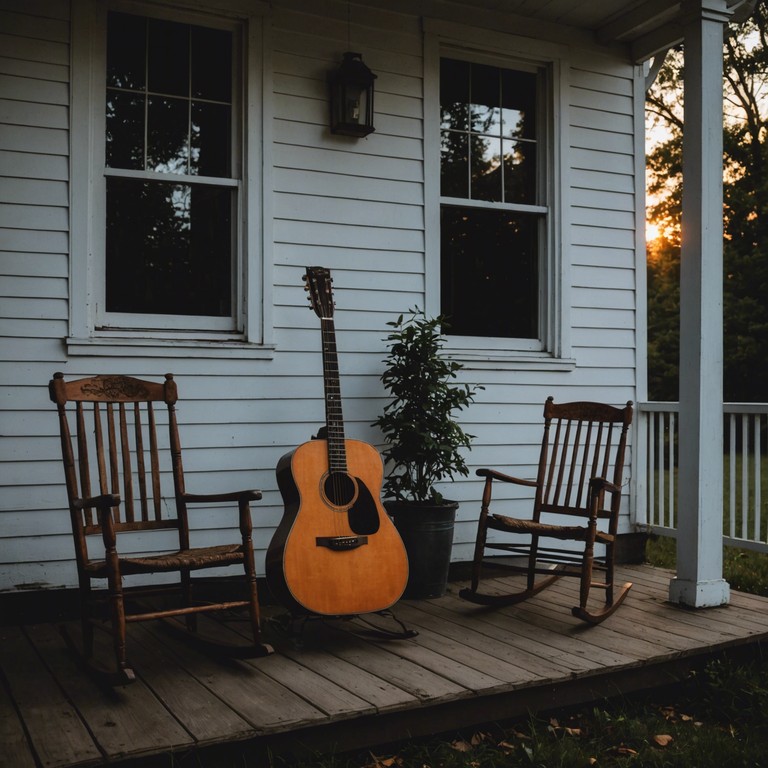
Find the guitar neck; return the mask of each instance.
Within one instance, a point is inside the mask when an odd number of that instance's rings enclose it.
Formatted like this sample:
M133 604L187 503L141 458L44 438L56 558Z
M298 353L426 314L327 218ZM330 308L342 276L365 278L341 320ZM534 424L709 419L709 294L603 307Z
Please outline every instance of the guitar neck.
M321 317L323 367L329 467L330 472L347 472L345 438L340 389L340 383L334 321L332 317Z

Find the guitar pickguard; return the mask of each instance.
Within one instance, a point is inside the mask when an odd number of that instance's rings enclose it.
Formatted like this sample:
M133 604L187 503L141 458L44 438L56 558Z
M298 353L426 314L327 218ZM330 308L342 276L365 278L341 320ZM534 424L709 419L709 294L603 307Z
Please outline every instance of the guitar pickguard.
M353 532L359 535L370 535L374 534L379 530L380 524L380 520L379 511L370 492L363 481L358 478L355 478L358 488L358 492L357 497L354 503L348 511L349 526Z

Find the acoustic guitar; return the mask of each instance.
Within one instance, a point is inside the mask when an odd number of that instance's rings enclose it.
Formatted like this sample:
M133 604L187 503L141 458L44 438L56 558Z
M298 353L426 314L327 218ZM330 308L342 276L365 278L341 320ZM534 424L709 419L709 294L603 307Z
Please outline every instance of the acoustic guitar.
M341 402L330 270L311 266L304 277L311 305L321 322L326 424L321 436L301 445L281 458L276 469L278 483L284 504L284 514L268 548L266 560L267 582L273 594L293 611L338 616L375 612L388 608L402 596L408 577L408 560L401 538L380 502L384 464L377 450L365 442L345 438Z

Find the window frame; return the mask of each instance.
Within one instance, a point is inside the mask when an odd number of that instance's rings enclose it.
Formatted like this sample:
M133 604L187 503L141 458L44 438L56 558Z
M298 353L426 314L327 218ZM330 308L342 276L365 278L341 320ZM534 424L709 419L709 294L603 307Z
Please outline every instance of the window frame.
M112 346L116 355L122 347L133 346L162 349L162 354L188 354L189 348L208 348L208 357L241 348L248 354L271 353L271 313L265 297L270 278L263 253L271 233L264 203L270 174L263 164L263 144L266 123L263 97L267 63L261 14L226 9L210 14L190 8L158 6L131 0L74 0L72 10L72 67L70 213L71 221L70 266L70 300L68 350L71 354L109 354ZM102 308L105 294L106 244L106 178L127 175L119 169L105 167L106 22L110 10L235 31L234 53L240 60L241 80L233 97L241 106L233 116L233 159L236 169L231 178L211 179L218 184L239 188L233 216L237 231L234 240L232 316L225 318L104 312ZM159 180L155 173L132 171L127 176ZM183 183L187 177L168 174L168 181ZM196 177L196 183L205 183L208 177Z
M539 339L525 339L498 337L446 336L445 350L469 367L485 367L508 363L525 368L574 368L570 345L569 270L563 255L563 233L567 231L565 191L568 187L563 158L567 156L568 105L566 95L567 50L558 44L536 41L499 32L491 32L431 19L425 21L425 167L427 285L425 303L428 314L435 315L440 313L441 245L440 211L444 204L547 215L540 225L539 294ZM544 155L542 165L543 171L536 205L497 203L442 197L440 189L440 60L450 58L509 69L544 70L546 81L546 104L542 105L541 151Z

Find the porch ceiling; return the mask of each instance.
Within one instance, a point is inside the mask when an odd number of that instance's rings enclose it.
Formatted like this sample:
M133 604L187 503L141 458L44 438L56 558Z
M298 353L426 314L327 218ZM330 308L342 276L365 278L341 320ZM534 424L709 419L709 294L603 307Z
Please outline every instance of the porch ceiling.
M514 14L546 23L557 23L590 32L603 44L624 44L630 46L633 60L642 61L682 41L684 24L689 2L669 0L605 0L601 2L585 2L581 0L481 0L481 5L491 10ZM745 20L755 5L755 0L725 0L734 21Z

